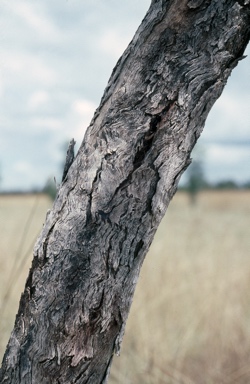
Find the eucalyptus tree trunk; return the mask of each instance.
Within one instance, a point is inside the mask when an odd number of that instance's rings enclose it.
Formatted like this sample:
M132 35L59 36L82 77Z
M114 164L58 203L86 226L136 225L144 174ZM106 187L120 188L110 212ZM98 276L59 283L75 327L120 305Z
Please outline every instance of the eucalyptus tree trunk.
M190 153L202 130L210 108L221 93L229 75L242 56L250 36L250 0L159 0L153 1L147 14L132 41L114 69L100 104L89 127L76 157L62 183L52 210L48 214L41 234L34 249L34 257L11 336L4 356L0 378L2 384L86 383L91 384L106 383L113 355L119 352L126 321L141 266L159 224L175 191L181 175L190 162Z

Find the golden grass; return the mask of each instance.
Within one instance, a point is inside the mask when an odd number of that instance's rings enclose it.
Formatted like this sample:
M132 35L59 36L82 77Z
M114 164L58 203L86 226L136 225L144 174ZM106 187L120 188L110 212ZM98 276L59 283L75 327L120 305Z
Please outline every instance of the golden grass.
M46 212L51 205L51 201L47 196L38 194L36 195L1 195L0 198L0 362L3 354L13 326L21 293L23 290L31 263L34 243L42 227Z
M250 383L250 238L249 234L250 222L250 192L204 192L199 195L196 207L188 204L188 196L179 192L170 205L166 216L162 221L148 255L144 263L126 329L121 356L115 359L111 371L111 383L127 383L216 384L237 384Z
M115 357L111 371L110 384L140 384L250 384L250 238L249 234L250 222L250 192L245 191L225 192L211 192L200 193L196 206L190 206L187 194L178 192L174 198L158 230L154 241L144 263L129 318L120 358ZM39 196L39 204L34 202L35 197L0 197L0 233L0 279L1 299L9 281L9 274L13 265L20 261L20 241L32 208L36 204L34 217L23 246L22 255L28 249L40 227L50 203L46 198ZM1 335L0 355L2 353L14 321L14 316L21 291L25 281L30 261L21 264L22 273L14 288L8 303L8 309L1 317Z

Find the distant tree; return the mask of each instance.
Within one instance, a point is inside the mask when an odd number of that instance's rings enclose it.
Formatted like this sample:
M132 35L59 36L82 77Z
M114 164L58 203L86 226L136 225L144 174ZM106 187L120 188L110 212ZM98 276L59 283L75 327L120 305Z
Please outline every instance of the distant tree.
M238 189L239 187L237 183L235 181L231 180L222 180L224 181L220 181L215 184L215 188L218 189Z
M248 182L243 183L242 187L245 189L250 189L250 181L246 181Z
M106 384L114 352L118 354L140 269L158 226L176 189L181 175L190 163L190 154L203 128L207 116L214 102L221 94L228 77L241 58L250 37L250 2L245 0L153 0L149 10L130 45L119 61L112 74L99 107L94 116L75 159L68 171L58 192L53 208L48 214L41 234L34 248L34 257L16 318L15 325L6 350L0 374L0 384Z
M204 155L202 151L201 150L196 150L194 154L194 159L193 159L191 164L188 168L185 175L187 180L185 185L188 192L190 196L190 200L192 204L195 204L197 199L197 195L200 190L207 186L207 183L205 178L204 165L203 163L204 159L203 160Z
M55 199L57 193L57 189L55 180L51 177L46 181L46 183L42 191L42 192L46 194L53 200Z

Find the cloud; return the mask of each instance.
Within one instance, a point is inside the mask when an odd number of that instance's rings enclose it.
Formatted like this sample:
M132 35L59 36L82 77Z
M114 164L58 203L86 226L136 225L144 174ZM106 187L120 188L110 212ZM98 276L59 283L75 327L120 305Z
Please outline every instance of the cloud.
M209 145L206 151L206 156L210 162L212 162L215 164L235 165L236 163L240 163L244 162L249 161L250 156L250 152L248 147L244 148L239 147L236 145L226 146L220 145L214 144L216 145ZM249 173L250 175L250 170Z
M225 115L229 120L233 119L235 121L239 121L241 116L241 110L249 111L249 105L250 97L249 95L247 99L243 98L239 99L235 99L232 94L225 93L225 95L218 100L216 107L218 112L222 113L224 117Z
M18 172L21 173L26 174L31 172L32 168L32 166L30 162L22 161L20 161L18 162L13 165L13 169Z
M205 163L206 175L210 181L217 181L221 179L233 179L239 182L242 182L250 179L250 172L249 168L250 160L250 151L248 146L242 147L237 146L239 145L227 145L227 146L216 144L212 144L207 146L205 159Z
M105 31L105 32L101 37L99 41L99 49L108 54L116 59L120 57L126 48L129 42L129 36L125 36L120 33L115 29L110 29Z
M45 84L50 85L56 81L57 79L55 68L49 67L46 61L44 61L40 58L33 54L24 52L20 53L13 51L5 51L3 56L2 65L3 71L6 76L4 78L4 83L12 83L16 85L16 86L21 83L28 83L34 82L45 85Z
M232 74L229 78L221 97L217 100L209 115L206 123L206 127L202 136L202 140L215 141L220 141L224 140L233 141L237 141L250 140L250 132L249 128L250 114L250 101L249 82L247 81L250 77L250 73L249 58L240 61L237 67L233 70ZM246 50L245 55L250 54L250 43Z
M44 116L46 117L35 118L31 120L30 125L37 130L37 128L42 128L42 130L47 131L56 131L61 130L64 124L63 124L62 120L58 118L48 117Z
M221 117L218 120L218 124L220 123L222 126L222 119L225 133L228 127L231 129L231 133L237 132L238 135L239 131L242 133L247 132L249 133L248 125L250 114L250 94L246 97L239 95L235 99L235 95L226 92L218 101L215 107L215 112Z
M82 99L78 99L72 103L71 109L72 115L70 119L74 122L74 137L78 142L82 141L84 133L86 129L89 125L92 119L97 106L96 105L96 104L88 100Z
M58 40L59 36L59 33L55 25L49 17L48 14L45 14L44 9L38 2L35 6L28 2L23 1L21 2L16 2L14 7L11 7L11 11L19 17L26 25L28 27L32 30L32 33L34 33L44 40L50 39Z
M225 89L225 91L215 104L207 120L205 129L201 139L207 139L208 141L224 140L236 141L244 139L245 140L250 139L249 123L250 117L250 111L249 107L250 103L250 94L244 95L233 93Z
M0 99L3 97L4 93L4 87L3 80L1 72L0 73Z
M72 105L72 111L77 113L82 116L89 118L93 115L96 108L96 105L92 102L88 100L81 99L77 99L79 100L74 101Z
M30 97L28 101L28 108L31 110L35 110L39 108L41 106L48 103L49 99L49 95L48 92L41 90L33 93Z

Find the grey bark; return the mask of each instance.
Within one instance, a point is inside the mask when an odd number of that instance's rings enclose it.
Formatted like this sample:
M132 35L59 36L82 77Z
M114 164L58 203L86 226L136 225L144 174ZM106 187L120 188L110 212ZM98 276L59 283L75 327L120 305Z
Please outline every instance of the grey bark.
M100 104L88 129L79 151L62 184L52 210L48 214L41 234L34 249L34 257L13 330L4 357L0 377L0 382L5 384L86 383L91 384L106 383L113 355L119 352L125 325L141 265L151 243L156 230L176 189L179 178L190 162L190 153L202 130L210 108L221 93L229 75L242 56L250 36L250 0L157 0L152 2L148 12L132 41L114 69Z
M76 143L74 139L71 139L71 140L68 147L65 161L64 170L63 168L62 182L64 181L68 172L68 171L72 164L74 160L75 156L74 151L74 147Z

